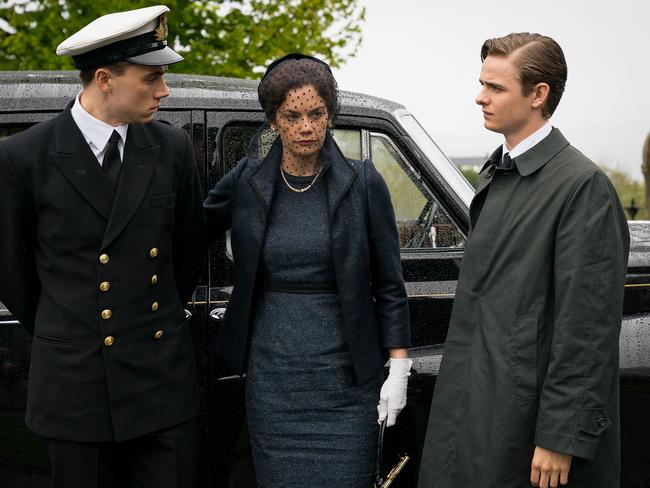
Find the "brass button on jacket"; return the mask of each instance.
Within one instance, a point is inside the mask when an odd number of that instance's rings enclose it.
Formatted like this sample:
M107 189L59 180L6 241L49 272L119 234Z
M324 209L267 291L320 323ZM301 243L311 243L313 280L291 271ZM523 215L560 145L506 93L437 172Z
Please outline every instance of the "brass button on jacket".
M155 248L155 247L150 250L150 257L152 258L156 258L158 255L158 248Z
M155 312L156 311L157 311L159 307L159 303L158 302L154 302L151 306L151 310Z
M107 336L104 340L104 345L108 347L111 347L114 343L115 341L113 336Z
M151 278L151 284L154 285L158 284L158 276L154 274Z
M112 312L110 309L106 309L102 311L101 314L102 319L107 320L111 318L112 316Z
M159 330L155 332L154 337L156 339L161 339L163 336L165 331Z
M107 264L109 261L109 257L108 255L104 253L99 256L99 262L102 264Z
M105 281L100 284L99 289L103 292L105 292L109 290L110 288L110 283L106 281Z

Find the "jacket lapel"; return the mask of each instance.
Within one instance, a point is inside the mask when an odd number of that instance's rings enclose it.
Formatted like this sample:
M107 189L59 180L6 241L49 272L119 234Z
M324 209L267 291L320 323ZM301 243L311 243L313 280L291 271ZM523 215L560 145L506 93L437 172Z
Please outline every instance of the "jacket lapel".
M329 216L331 220L344 197L358 176L357 172L342 154L329 133L320 152L320 159L323 166L323 177L326 181ZM282 147L279 137L267 155L258 168L249 179L249 183L260 200L265 205L264 224L269 212L279 174L282 155Z
M102 248L109 246L119 235L131 219L141 204L149 186L154 170L160 147L154 145L145 124L129 124L120 177L112 211L105 232L102 244Z
M257 170L249 177L248 181L257 196L264 205L265 208L264 217L268 215L273 198L277 180L279 174L282 155L282 147L279 136L273 144L266 157L261 162Z
M113 198L112 190L106 185L101 173L101 167L73 119L69 107L57 117L55 124L55 150L49 156L49 160L56 165L63 175L75 189L105 220L109 220Z
M327 190L328 206L330 221L333 221L335 213L344 197L347 193L358 176L357 171L353 168L351 163L345 158L329 133L328 132L321 153L321 158Z

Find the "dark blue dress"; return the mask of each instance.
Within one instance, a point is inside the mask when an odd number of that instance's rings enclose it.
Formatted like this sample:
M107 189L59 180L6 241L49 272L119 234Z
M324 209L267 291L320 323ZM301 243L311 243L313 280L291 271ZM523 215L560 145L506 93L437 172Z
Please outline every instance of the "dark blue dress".
M263 288L256 303L247 373L247 412L258 486L264 488L295 488L310 487L365 488L370 487L375 466L377 434L377 406L381 377L360 386L356 385L341 318L330 246L331 242L327 211L325 179L319 179L311 189L301 194L288 189L281 177L278 182L267 226L261 261ZM295 189L306 186L314 178L285 176Z

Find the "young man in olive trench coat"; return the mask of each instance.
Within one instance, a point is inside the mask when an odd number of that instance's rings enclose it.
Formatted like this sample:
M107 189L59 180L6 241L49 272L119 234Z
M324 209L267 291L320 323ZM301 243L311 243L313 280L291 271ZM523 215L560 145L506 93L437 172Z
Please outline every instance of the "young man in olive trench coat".
M192 144L186 132L152 120L163 98L170 94L163 78L166 65L183 60L165 43L167 7L161 5L102 17L60 44L58 54L72 55L84 85L80 94L61 114L0 143L0 299L33 337L30 364L26 424L49 442L53 488L113 488L131 486L155 488L191 488L196 482L198 387L189 321L184 309L193 292L204 265L205 251L200 186Z
M431 409L419 480L419 488L521 488L526 486L588 488L616 488L619 484L619 424L618 345L629 240L627 223L615 190L601 170L571 145L548 121L563 93L567 70L562 50L552 39L534 34L515 34L486 41L482 49L481 91L476 101L482 108L486 128L505 135L505 143L494 152L482 170L479 187L470 208L470 236L460 272L452 318Z

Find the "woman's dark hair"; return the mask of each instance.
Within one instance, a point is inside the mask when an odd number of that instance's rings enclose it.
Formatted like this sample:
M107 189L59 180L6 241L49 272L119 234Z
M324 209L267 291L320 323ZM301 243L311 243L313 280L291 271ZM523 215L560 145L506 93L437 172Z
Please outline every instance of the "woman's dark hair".
M284 101L289 91L307 85L313 85L320 96L324 101L331 121L333 120L338 112L338 91L336 82L328 66L323 62L305 58L300 59L288 59L281 62L268 71L260 83L258 91L259 100L268 121L274 121L277 109Z

